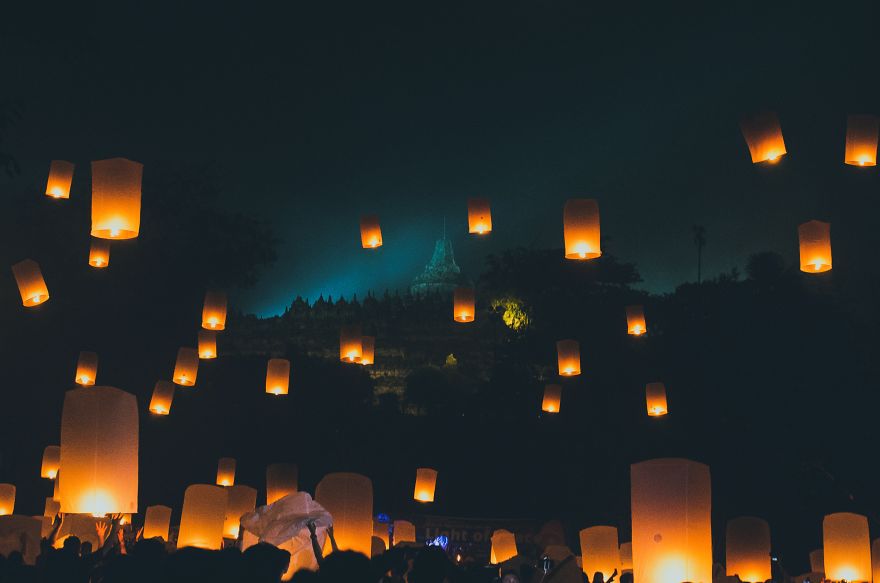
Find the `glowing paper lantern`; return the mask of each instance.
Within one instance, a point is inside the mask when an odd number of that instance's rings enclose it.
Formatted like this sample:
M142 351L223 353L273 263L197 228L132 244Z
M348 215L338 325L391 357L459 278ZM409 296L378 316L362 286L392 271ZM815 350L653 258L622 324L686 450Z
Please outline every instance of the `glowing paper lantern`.
M389 533L390 524L374 520L373 531L373 537L374 539L378 538L382 543L382 552L388 549L390 540Z
M485 198L468 198L468 213L469 233L481 235L487 234L492 231L492 221L489 201Z
M798 228L800 257L800 270L808 273L822 273L832 269L832 260L830 230L830 223L813 220L802 224Z
M833 513L825 516L823 522L824 571L826 579L833 581L870 582L872 577L871 548L868 523L866 516L850 513Z
M101 515L109 513L137 513L138 477L138 421L137 400L134 395L112 387L89 387L70 390L65 395L62 415L61 438L61 469L58 476L62 512Z
M87 351L81 351L79 354L75 377L75 382L83 386L90 386L95 385L98 365L98 356L95 352Z
M750 517L740 517L728 521L726 531L726 570L728 578L738 574L740 582L761 583L771 579L770 542L770 531L768 523L760 518Z
M359 325L349 325L342 327L340 334L340 359L342 362L353 363L360 362L363 352L361 329Z
M414 500L421 502L433 502L436 484L437 474L436 470L428 468L417 468L414 495Z
M516 556L518 551L514 534L504 529L500 529L494 531L491 537L491 541L493 558L493 564L502 563Z
M366 249L380 247L383 243L381 230L379 222L378 216L374 215L363 215L360 220L360 224L362 247Z
M411 522L403 520L396 520L393 524L393 540L395 545L407 542L416 543L416 536L415 527Z
M44 516L46 517L53 518L60 513L60 502L57 501L50 497L45 498L44 511Z
M257 493L256 489L243 485L234 485L229 488L227 507L223 530L224 537L234 539L238 537L239 533L241 516L247 513L254 511L256 505Z
M42 457L40 476L44 478L55 479L58 473L60 465L60 446L50 445L45 448Z
M200 359L213 359L217 357L216 336L216 332L209 330L200 330L198 333L198 351Z
M228 497L227 488L203 484L196 484L188 487L185 492L177 544L178 549L189 546L211 550L218 550L222 548L224 527Z
M0 483L0 516L9 515L13 514L14 510L16 494L16 487L12 484L4 483Z
M110 256L110 245L109 240L93 238L91 241L89 256L89 265L96 268L105 268L109 266Z
M267 506L288 495L297 492L298 488L298 469L297 465L288 463L275 463L268 466L266 472Z
M848 115L845 156L845 164L860 166L876 166L878 140L878 130L880 126L877 115Z
M267 365L266 386L266 392L275 395L287 395L289 386L290 362L286 359L274 358L269 360Z
M810 552L809 557L811 568L811 572L816 573L824 573L824 550L820 548Z
M149 407L149 412L159 415L169 415L174 393L174 384L168 381L160 380L155 384Z
M575 376L581 374L581 369L579 343L575 340L568 339L557 341L558 370L560 376Z
M634 580L655 583L712 582L711 483L708 466L683 459L656 459L633 464L631 470L632 549L633 555Z
M204 302L202 318L202 328L217 331L221 331L225 329L225 325L227 313L227 298L225 292L214 290L208 290L206 294Z
M456 287L454 291L454 305L453 316L455 321L465 323L474 321L475 309L475 292L473 288L467 287Z
M362 354L360 362L361 365L373 365L375 358L375 337L371 336L362 336Z
M51 160L50 167L46 190L46 196L58 199L68 199L75 167L73 163L61 160Z
M178 350L177 358L173 374L173 379L174 383L184 386L194 386L197 378L199 358L197 350L192 348L183 347Z
M775 112L762 112L757 114L744 117L741 121L741 129L748 146L753 164L767 161L774 162L780 157L787 153L780 125Z
M609 526L596 526L580 530L580 543L582 555L582 570L591 580L595 573L601 572L604 580L608 580L614 571L621 572L617 528Z
M647 332L647 327L644 313L643 306L639 305L633 305L625 307L627 323L627 333L630 335L640 336Z
M545 386L544 394L542 404L542 411L550 413L557 413L560 411L561 403L561 395L562 389L561 385L551 384Z
M236 460L233 458L224 457L219 459L217 472L216 483L219 486L234 486L236 466Z
M632 573L633 569L632 550L632 546L631 542L621 543L619 550L621 566L621 574L626 573Z
M566 203L564 209L564 226L565 258L576 260L587 260L601 257L599 208L597 201L593 199L569 199Z
M138 237L140 223L141 187L143 165L123 158L115 158L92 162L92 215L91 236L105 239L129 239Z
M49 299L49 294L48 289L42 275L39 265L34 261L30 259L26 259L12 266L12 271L18 287L23 305L26 307L33 307L43 303Z
M665 385L661 382L652 382L646 384L646 396L647 412L649 416L656 417L666 415L668 410Z
M372 484L369 478L355 473L332 473L325 476L316 487L315 500L331 514L334 520L334 535L340 550L350 550L362 553L368 556L371 550L371 541L373 526L372 512L373 506L373 493Z
M880 583L880 539L875 539L872 544L872 571L873 581Z
M172 512L172 508L162 505L153 505L146 508L143 530L143 539L160 538L167 542L169 538L169 530Z

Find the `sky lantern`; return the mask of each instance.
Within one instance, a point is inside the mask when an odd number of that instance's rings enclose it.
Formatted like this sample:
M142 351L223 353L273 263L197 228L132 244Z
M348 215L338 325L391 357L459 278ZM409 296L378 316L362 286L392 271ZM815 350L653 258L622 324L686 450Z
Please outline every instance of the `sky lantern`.
M225 457L219 459L217 472L216 483L219 486L233 486L235 481L236 461L234 458Z
M665 416L668 412L668 410L665 385L661 382L651 382L646 384L646 396L647 412L649 416L654 417Z
M91 236L104 239L131 239L138 237L140 222L141 198L141 188L143 165L123 158L114 158L92 162L92 215Z
M455 321L463 323L474 321L475 311L475 290L470 287L456 287L454 291L454 305L453 316Z
M587 260L600 257L602 253L600 243L600 222L598 204L595 199L570 199L565 203L564 212L564 228L565 258L575 260Z
M145 540L158 537L167 542L169 539L169 530L172 512L172 508L162 505L153 505L146 508L142 535Z
M361 360L358 362L362 365L373 365L375 360L375 336L362 336L362 353Z
M228 490L228 498L223 530L223 537L234 539L238 538L240 527L240 520L242 515L253 512L256 506L257 490L251 487L244 485L232 485Z
M49 294L48 289L42 275L39 265L34 261L30 259L26 259L12 266L12 270L21 296L22 302L25 307L33 307L43 303L49 299Z
M334 520L334 534L339 550L350 550L362 553L368 556L371 550L371 540L373 528L373 491L371 479L355 473L329 473L318 484L315 491L315 500L329 512Z
M872 571L873 581L880 583L880 539L875 539L872 544L872 549L871 553L872 559Z
M363 352L361 328L359 325L346 325L341 328L340 337L340 358L341 362L354 363L360 362Z
M173 379L174 383L184 386L194 386L197 378L199 358L198 352L195 348L181 347L178 351L177 358L173 374Z
M227 311L227 297L225 292L217 290L208 290L205 297L202 318L202 328L209 330L220 331L224 330L226 321Z
M112 513L137 513L138 495L138 419L137 400L134 395L113 387L74 388L65 393L62 415L61 432L61 468L59 474L59 487L62 512L101 515Z
M110 242L105 239L92 238L90 246L89 258L88 262L90 266L97 268L105 268L109 266L110 256Z
M762 112L752 115L743 117L741 121L741 129L748 146L753 163L774 162L787 153L780 125L776 114L772 112Z
M204 484L189 485L185 491L182 511L177 542L177 549L189 546L210 550L218 550L222 548L224 527L228 497L227 488Z
M385 522L381 522L378 520L374 520L372 537L380 539L382 543L382 553L390 547L390 540L389 533L391 525Z
M609 526L595 526L580 530L580 542L582 557L582 570L591 581L594 574L600 571L603 575L603 580L607 581L615 571L621 572L620 557L617 528Z
M845 164L859 166L876 166L878 138L878 117L874 115L849 115L847 122L845 157Z
M55 479L57 476L60 465L60 446L55 445L51 445L45 447L42 458L40 475L42 478Z
M639 305L630 305L625 308L627 323L627 332L629 335L640 336L647 332L647 327L644 313L643 306Z
M363 215L360 220L360 224L362 247L366 249L376 248L382 246L383 242L379 219L377 215Z
M276 358L271 358L267 364L266 387L266 392L273 395L287 395L289 387L290 361L286 359Z
M491 537L492 552L494 557L493 564L501 563L515 557L518 553L515 537L513 533L504 529L499 529L494 531Z
M685 459L654 459L631 465L631 503L634 580L654 583L711 582L713 573L711 526L711 480L708 466Z
M621 566L621 573L632 573L633 569L632 552L632 546L631 542L626 542L620 544L619 550Z
M549 384L545 386L542 404L542 411L549 413L557 413L560 411L561 403L561 397L562 387L557 384Z
M740 517L729 520L726 529L726 572L728 577L738 575L740 581L751 583L761 583L771 579L771 563L770 556L771 550L770 531L769 524L763 519L752 517Z
M75 382L83 386L90 386L95 385L98 365L98 356L95 352L89 351L80 351L78 358L75 378Z
M824 550L820 548L814 550L809 553L809 559L811 568L811 572L816 573L820 573L824 574Z
M149 406L149 411L157 415L169 415L174 393L174 384L168 381L161 380L156 382Z
M416 537L415 526L411 522L404 520L395 520L393 524L393 540L395 545L406 542L416 543Z
M267 466L266 475L267 505L271 504L287 495L298 491L298 469L297 465L289 463L275 463Z
M210 330L205 330L203 329L198 331L198 354L200 359L213 359L217 357L216 331Z
M823 520L824 571L826 579L831 581L870 582L872 578L871 545L867 517L857 514L844 512L826 515Z
M75 165L70 162L62 160L51 160L45 195L57 199L68 199L69 197Z
M12 484L4 483L0 483L0 516L10 515L13 514L14 510L16 494L16 487Z
M414 500L421 502L433 502L436 484L437 474L436 470L428 468L417 468L414 492Z
M483 235L491 233L492 229L492 221L489 200L485 198L468 198L468 216L469 234Z
M581 374L581 369L579 343L575 340L569 339L557 341L558 370L560 376L575 376Z
M815 220L811 220L798 226L800 258L800 270L807 273L822 273L832 269L832 262L830 228L830 223Z
M60 501L55 500L51 497L45 497L44 510L43 516L50 518L53 518L60 513Z

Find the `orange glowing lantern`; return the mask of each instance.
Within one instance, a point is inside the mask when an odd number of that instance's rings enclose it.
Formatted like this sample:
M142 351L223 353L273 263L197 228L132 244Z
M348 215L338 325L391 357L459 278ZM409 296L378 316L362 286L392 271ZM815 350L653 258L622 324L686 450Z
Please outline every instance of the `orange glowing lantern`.
M224 537L235 539L238 537L240 528L240 517L247 513L253 512L256 506L257 492L254 488L243 485L234 485L229 488L227 507L223 530Z
M61 160L51 160L50 167L45 196L58 199L69 199L70 191L75 165L73 163Z
M228 489L205 484L196 484L188 487L185 492L177 542L178 549L190 546L210 550L218 550L222 548L224 527L228 497Z
M26 307L33 307L43 303L49 299L49 294L48 289L42 275L39 265L34 261L30 259L26 259L12 266L12 271L18 287L23 305Z
M646 384L646 396L647 412L649 416L656 417L663 416L668 413L667 399L665 385L661 382L652 382Z
M475 289L468 287L456 287L454 291L454 304L453 317L456 322L466 323L474 321L475 311Z
M288 495L298 491L298 469L297 465L288 463L275 463L268 466L266 472L267 505L273 504L276 501Z
M492 231L492 221L489 200L485 198L468 198L468 213L469 233L481 235L487 234Z
M95 384L98 365L98 356L95 352L87 351L81 351L79 354L75 377L75 382L83 386L91 386Z
M329 512L334 520L334 534L339 549L356 551L368 556L371 550L371 541L373 526L372 512L373 506L373 490L371 480L364 476L353 473L332 473L327 475L318 483L315 493L315 500Z
M395 520L393 524L393 538L395 546L396 544L409 542L414 543L416 542L416 536L415 527L411 522L403 520Z
M603 580L607 581L615 571L621 572L617 527L608 526L596 526L580 530L580 543L582 555L582 571L592 580L594 573L603 573Z
M544 394L542 404L542 411L550 413L557 413L560 411L561 403L561 398L562 386L555 384L550 384L545 386Z
M770 531L768 523L760 518L750 517L740 517L728 521L726 531L726 561L727 577L737 575L742 582L755 583L761 583L771 579L770 542Z
M372 537L374 539L378 538L382 543L382 553L389 548L390 539L389 532L390 528L388 523L379 522L378 520L374 520L373 531Z
M123 158L115 158L92 162L92 217L91 236L104 239L129 239L138 237L140 222L141 188L143 165Z
M227 297L225 292L214 290L208 290L205 297L202 318L202 328L217 331L221 331L225 329L225 325L227 314Z
M880 126L877 115L848 115L845 155L845 164L860 166L876 166L878 138L878 130Z
M581 374L581 368L579 344L576 340L566 339L568 340L561 340L557 342L558 370L560 376L575 376Z
M233 458L224 457L219 459L217 472L216 483L219 486L234 486L236 466L236 460Z
M194 386L197 378L199 358L198 352L195 348L181 347L178 351L177 358L173 374L173 379L174 383L184 386Z
M814 550L809 553L809 559L811 568L811 572L824 574L824 550L820 548Z
M198 353L200 359L213 359L217 357L216 331L208 330L200 330L198 333Z
M287 395L289 386L290 362L286 359L274 358L269 360L267 365L266 386L266 392L275 395Z
M830 223L813 220L802 224L798 228L800 256L800 270L807 273L822 273L832 269L832 261L830 227Z
M361 361L363 354L363 338L361 332L361 327L358 325L348 325L342 327L340 334L340 361L350 363L356 363Z
M14 510L16 494L16 487L12 484L4 483L0 483L0 516L10 515L13 514Z
M366 249L370 249L380 247L383 243L381 230L378 217L377 215L363 215L360 220L360 224L362 247Z
M421 502L433 502L436 484L437 474L436 470L428 468L417 468L414 495L414 500Z
M174 384L168 381L161 380L156 382L149 406L149 411L157 415L169 415L174 393Z
M60 446L50 445L45 448L43 454L41 465L41 471L40 476L44 478L55 479L57 476L60 465Z
M833 513L825 516L823 522L824 571L826 579L833 581L868 582L872 580L871 546L868 522L865 516L852 513Z
M513 533L504 529L499 529L494 531L491 537L491 546L493 557L493 564L502 563L518 555L518 551L515 538Z
M134 395L113 387L90 387L71 390L65 394L62 414L61 437L61 470L58 475L61 506L62 512L88 514L99 516L110 513L137 513L138 479L138 422L137 400Z
M711 480L708 466L683 459L656 459L633 464L631 470L632 541L634 580L654 583L711 582L712 578L711 499Z
M872 544L871 554L872 558L872 571L873 581L880 582L880 539L875 539Z
M362 355L359 363L362 365L373 365L375 360L375 336L362 336Z
M775 112L762 112L757 114L744 117L741 121L741 129L748 146L753 163L774 162L787 153L780 125Z
M630 305L625 308L627 323L627 333L630 335L639 336L643 335L648 331L644 314L643 306L639 305Z
M632 545L629 541L621 544L619 548L621 567L621 573L632 573L633 569L632 552Z
M93 238L91 241L88 264L96 268L105 268L109 266L110 256L110 244L109 240Z
M569 199L566 203L564 209L564 228L565 258L576 260L587 260L600 257L602 253L600 242L600 222L598 204L595 199Z
M162 505L153 505L146 508L142 537L146 540L153 538L160 538L167 542L169 538L169 530L172 512L172 508Z
M60 513L60 502L55 500L51 497L46 497L44 505L44 516L46 517L53 518Z

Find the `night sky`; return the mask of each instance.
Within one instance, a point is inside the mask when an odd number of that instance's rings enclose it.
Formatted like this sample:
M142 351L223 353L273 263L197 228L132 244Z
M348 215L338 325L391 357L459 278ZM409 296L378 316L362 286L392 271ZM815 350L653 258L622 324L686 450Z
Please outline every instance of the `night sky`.
M460 264L475 279L487 254L516 246L557 247L562 244L561 209L566 198L581 196L599 199L605 251L637 265L649 291L668 291L697 275L691 225L706 226L705 272L710 276L744 265L749 253L772 249L795 261L798 222L833 218L840 175L860 171L842 165L846 113L878 112L876 7L849 2L839 15L798 1L729 6L716 3L673 11L664 3L606 9L587 2L427 3L288 3L282 10L250 3L233 12L216 5L160 7L148 2L134 8L114 3L6 8L0 27L3 96L21 101L22 117L3 145L22 165L21 176L0 181L1 188L41 188L51 159L72 159L82 170L90 160L121 155L150 165L171 160L210 164L223 177L225 204L271 222L282 241L278 260L255 287L232 297L236 306L265 315L281 312L295 296L344 295L404 287L424 267L445 220ZM764 108L778 111L790 155L774 168L753 167L737 124L741 114ZM495 230L488 240L467 239L465 205L468 196L491 198ZM358 215L379 214L386 246L374 254L359 249Z

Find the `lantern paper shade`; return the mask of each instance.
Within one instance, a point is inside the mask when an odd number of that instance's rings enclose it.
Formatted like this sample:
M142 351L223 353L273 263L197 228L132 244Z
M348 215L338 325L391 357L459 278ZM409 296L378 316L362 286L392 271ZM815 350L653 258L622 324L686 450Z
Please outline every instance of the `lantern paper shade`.
M492 231L492 221L489 201L485 198L468 198L468 215L469 233L481 235L487 234Z
M823 549L817 549L810 552L809 557L811 568L811 572L824 574L824 553Z
M75 379L76 383L85 386L95 385L98 365L98 356L95 352L87 351L81 351L78 358Z
M493 564L501 563L515 557L518 553L515 537L513 533L504 529L500 529L494 531L491 537L491 546L493 557Z
M0 483L0 516L13 514L14 510L16 494L16 487L12 484L4 483Z
M878 140L878 117L874 115L848 115L845 156L845 164L860 166L876 166Z
M626 306L627 332L628 334L638 336L645 334L648 331L644 314L643 306L639 305Z
M183 347L178 350L177 358L173 374L173 379L174 383L184 386L194 386L197 378L199 357L196 349Z
M632 552L632 545L629 541L621 544L619 549L621 566L621 573L632 573L633 569Z
M415 527L411 522L403 520L396 520L393 524L393 536L394 544L409 542L414 543L416 542L416 536Z
M374 520L373 533L372 535L374 539L378 538L382 541L383 552L389 548L390 539L389 536L389 524Z
M71 185L75 166L71 162L60 160L51 160L45 195L57 199L69 199Z
M632 551L633 555L634 581L657 583L712 582L711 484L708 466L684 459L655 459L631 465Z
M52 497L48 497L45 499L44 510L44 516L49 518L53 518L60 513L60 502L56 501Z
M214 290L209 290L206 294L203 308L202 321L202 328L217 331L221 331L225 329L225 325L227 313L227 298L225 292Z
M557 413L560 411L561 403L561 395L562 389L561 385L551 384L545 386L544 394L542 404L542 411L550 413Z
M234 486L236 466L236 460L233 458L224 457L219 459L216 480L216 484L220 486Z
M414 500L421 502L433 502L436 484L437 475L437 471L429 468L417 468L414 492Z
M174 384L168 381L160 380L155 384L149 407L149 412L159 415L169 415L174 393Z
M290 361L286 359L274 358L269 360L267 365L266 386L266 393L274 395L287 395L289 387Z
M256 506L257 493L256 489L243 485L234 485L229 488L226 514L224 523L223 536L226 538L236 539L239 534L241 516L249 512L253 512Z
M348 325L342 327L340 334L340 360L343 362L353 363L360 362L363 352L361 329L359 325Z
M45 448L42 457L40 476L44 478L55 479L57 476L60 465L60 446L50 445Z
M92 217L91 236L105 239L129 239L138 237L140 223L142 164L122 158L114 158L92 162Z
M42 275L39 265L34 261L30 259L26 259L12 266L12 271L18 287L23 305L26 307L33 307L43 303L49 299L49 294L48 289Z
M579 343L575 340L568 339L566 340L561 340L557 342L558 369L560 376L575 376L581 374L581 369Z
M360 362L361 365L373 365L375 360L375 336L362 336L362 354Z
M600 257L602 253L600 243L600 225L598 203L593 199L571 199L566 202L564 209L564 228L565 258L576 260L587 260Z
M821 273L831 270L832 264L830 229L830 223L813 220L802 224L798 226L800 261L800 270L808 273Z
M160 538L167 542L169 538L169 532L172 510L171 508L163 505L153 505L146 508L143 530L143 539Z
M742 582L761 583L771 579L771 566L770 557L771 547L769 524L764 520L753 517L740 517L728 521L726 529L726 561L727 577L737 575Z
M454 306L453 315L456 322L466 323L474 321L475 309L475 293L473 288L467 287L456 287L454 291Z
M268 506L287 495L298 491L298 469L297 465L288 463L275 463L268 466L266 472L267 504Z
M371 541L373 526L373 488L369 478L355 473L332 473L327 475L318 483L315 493L315 500L329 512L333 518L335 539L340 550L352 550L368 556L371 550Z
M780 157L787 153L780 125L775 112L762 112L757 114L744 117L741 121L741 129L748 146L753 164L767 161L774 162Z
M110 244L108 240L102 239L92 238L90 246L89 259L89 265L96 268L105 268L109 265L110 257Z
M824 571L826 579L833 581L868 582L872 581L871 546L868 522L865 516L852 513L833 513L825 516L823 522Z
M872 571L873 581L880 583L880 539L875 539L872 544Z
M582 556L582 571L592 580L594 573L603 573L603 580L607 581L615 571L620 572L620 557L617 528L608 526L596 526L580 530L580 541Z
M647 412L649 416L656 417L666 415L668 410L665 385L661 382L652 382L646 384L646 396Z
M216 332L209 330L200 330L198 333L198 351L200 359L213 359L217 357Z
M365 215L361 217L360 224L362 247L366 249L379 247L383 244L381 231L378 216L374 215Z
M203 484L196 484L188 487L185 492L177 544L178 549L188 546L211 550L219 550L222 546L223 533L228 499L227 489L222 487Z
M110 513L137 513L138 481L138 421L137 400L134 395L112 387L89 387L73 389L65 394L62 414L61 437L61 468L59 474L59 489L62 512L89 514L98 516Z

